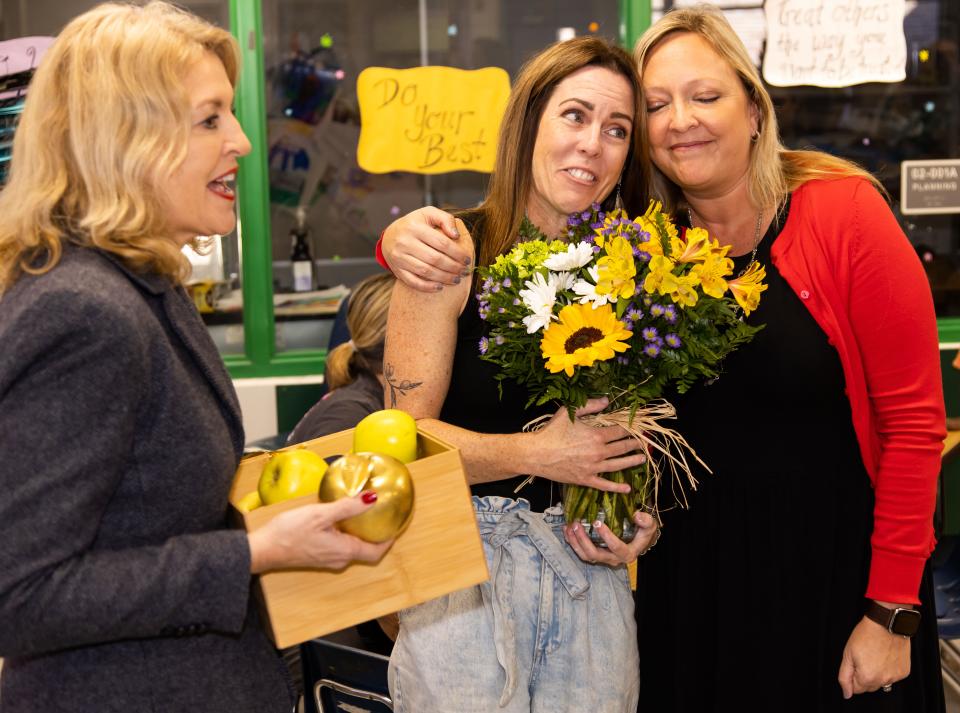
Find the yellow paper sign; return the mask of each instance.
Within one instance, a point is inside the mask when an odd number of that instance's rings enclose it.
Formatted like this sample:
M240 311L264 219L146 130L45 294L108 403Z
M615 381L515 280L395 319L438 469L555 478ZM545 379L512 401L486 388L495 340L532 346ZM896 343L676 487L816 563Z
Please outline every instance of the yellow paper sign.
M399 171L433 174L462 170L489 172L493 169L499 127L510 90L508 73L501 68L466 70L437 66L402 69L370 67L362 71L357 80L357 91L361 115L361 131L358 147L358 164L372 174Z

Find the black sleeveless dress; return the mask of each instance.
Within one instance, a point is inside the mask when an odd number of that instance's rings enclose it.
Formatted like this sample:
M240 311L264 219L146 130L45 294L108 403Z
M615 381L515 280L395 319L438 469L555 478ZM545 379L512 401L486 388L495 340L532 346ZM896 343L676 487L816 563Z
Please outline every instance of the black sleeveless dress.
M450 385L440 415L440 420L475 432L507 434L519 432L531 419L556 410L544 407L526 409L529 396L527 389L509 380L502 381L502 398L499 393L496 378L499 367L480 358L479 344L482 337L489 336L489 327L479 316L478 309L476 276L469 299L458 321L458 332ZM560 486L545 478L537 478L515 494L515 490L526 478L525 474L513 478L470 486L472 494L478 496L497 496L528 499L533 511L541 512L561 500ZM479 256L482 235L482 223L470 221L468 216L461 215L469 227Z
M701 383L672 399L678 411L677 428L714 473L698 472L699 490L690 497L690 509L665 512L661 542L638 562L637 618L641 666L640 713L722 713L745 710L806 713L848 711L923 713L944 710L932 585L928 568L922 584L923 626L912 645L912 674L889 692L866 693L844 702L837 678L846 640L862 616L871 554L873 490L858 449L839 357L816 322L772 264L769 252L781 229L776 220L760 243L757 258L766 266L768 289L747 322L767 325L753 340L726 359L722 376L711 384ZM737 274L750 256L735 259Z

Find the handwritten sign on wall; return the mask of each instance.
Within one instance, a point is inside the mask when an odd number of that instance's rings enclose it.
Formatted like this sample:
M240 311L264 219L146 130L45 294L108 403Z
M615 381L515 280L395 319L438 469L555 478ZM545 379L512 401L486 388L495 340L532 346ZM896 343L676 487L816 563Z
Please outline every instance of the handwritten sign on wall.
M767 41L762 73L768 83L779 86L812 85L827 87L841 87L867 82L894 82L905 80L906 42L903 27L905 0L767 0L764 7L767 25Z
M357 149L359 166L371 173L399 171L433 174L462 170L490 172L493 167L499 126L510 90L508 73L500 68L465 70L435 66L407 69L368 67L358 76L357 89L361 115L361 131Z

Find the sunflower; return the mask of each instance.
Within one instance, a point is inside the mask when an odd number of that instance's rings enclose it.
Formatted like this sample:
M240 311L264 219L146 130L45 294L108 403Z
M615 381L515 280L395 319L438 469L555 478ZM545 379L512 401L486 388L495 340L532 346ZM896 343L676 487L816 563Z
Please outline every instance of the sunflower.
M596 362L611 359L618 352L625 352L630 346L622 341L628 339L633 335L616 317L610 305L606 304L595 309L589 304L574 304L563 307L559 314L559 321L549 324L541 342L542 356L547 359L546 366L551 373L565 372L568 377L572 377L576 366L591 367Z

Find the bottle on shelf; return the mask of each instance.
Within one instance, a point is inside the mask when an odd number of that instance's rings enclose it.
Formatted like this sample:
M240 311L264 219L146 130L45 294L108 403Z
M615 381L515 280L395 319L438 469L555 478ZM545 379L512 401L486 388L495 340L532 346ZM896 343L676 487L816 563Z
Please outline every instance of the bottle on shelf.
M295 292L304 292L313 290L313 261L308 238L309 230L306 225L304 208L298 208L296 212L296 220L290 234L291 238L291 253L290 257L293 277L293 288Z

